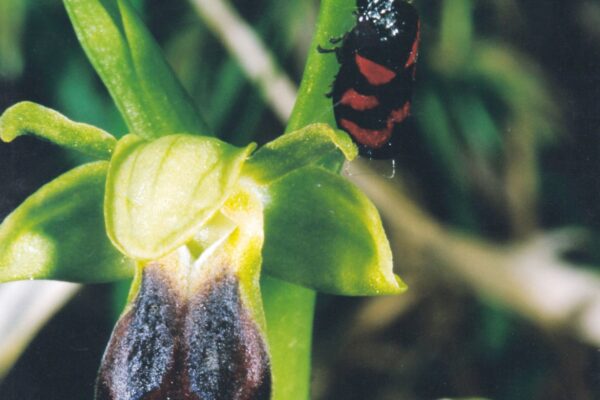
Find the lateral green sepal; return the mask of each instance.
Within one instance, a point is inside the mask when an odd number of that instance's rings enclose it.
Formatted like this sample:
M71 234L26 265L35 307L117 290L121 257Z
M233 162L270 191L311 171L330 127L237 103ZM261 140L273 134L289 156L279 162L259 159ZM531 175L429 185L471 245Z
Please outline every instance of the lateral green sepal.
M52 279L86 283L93 282L106 282L131 277L133 273L133 263L114 248L105 233L103 210L104 185L109 162L99 161L78 167L60 176L44 186L27 199L3 221L0 227L0 282L29 279Z
M0 139L5 142L10 142L20 135L32 134L61 146L78 151L94 158L108 160L117 142L113 136L103 130L87 124L74 122L56 111L31 102L25 101L16 104L7 109L0 117Z
M351 183L338 175L318 167L310 166L292 172L268 185L264 210L265 241L263 251L263 267L265 272L277 278L324 292L346 295L364 295L397 294L405 290L406 286L392 271L392 254L377 210L364 194Z

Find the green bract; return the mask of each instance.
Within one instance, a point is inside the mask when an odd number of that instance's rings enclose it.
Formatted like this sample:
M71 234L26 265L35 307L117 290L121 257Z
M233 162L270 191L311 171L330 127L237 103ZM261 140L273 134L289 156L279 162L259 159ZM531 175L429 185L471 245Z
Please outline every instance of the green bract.
M241 149L212 138L179 134L166 136L153 141L147 142L135 135L128 135L119 142L112 160L108 177L105 210L108 233L114 244L125 254L137 260L150 260L164 256L191 239L200 228L221 206L236 184L244 161L254 145Z
M119 253L111 244L106 235L103 220L103 206L104 184L109 163L103 161L84 165L66 173L43 187L30 197L5 219L0 228L0 281L6 281L28 279L52 279L81 282L101 282L117 280L131 276L133 272L133 263Z

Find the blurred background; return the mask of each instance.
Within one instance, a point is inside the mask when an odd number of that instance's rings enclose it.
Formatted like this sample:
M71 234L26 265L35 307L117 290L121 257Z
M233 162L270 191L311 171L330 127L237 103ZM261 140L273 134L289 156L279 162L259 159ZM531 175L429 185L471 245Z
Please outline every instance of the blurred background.
M432 0L413 0L424 21L413 112L414 126L402 133L407 137L393 177L369 170L359 163L348 168L350 178L364 189L380 209L395 253L396 270L411 287L406 295L390 298L319 297L314 339L313 399L412 400L473 397L500 400L600 400L600 45L600 1ZM237 0L134 0L176 72L219 137L236 144L263 143L280 135L285 125L285 107L302 73L318 11L319 1ZM61 2L54 0L0 0L0 112L20 100L31 100L56 109L75 120L91 123L119 136L125 133L125 126L77 42ZM12 367L0 368L0 399L91 399L95 373L113 325L122 308L129 282L84 287L46 324ZM35 139L22 138L9 145L0 143L0 215L1 219L38 187L82 160L71 153ZM242 57L227 42L225 20L247 25L253 33L249 40L273 55L274 70L291 84L278 96L269 98L264 86L273 80L248 79L248 63L264 61L265 54L258 51ZM18 325L0 321L0 337ZM231 20L210 12L210 8L223 10Z

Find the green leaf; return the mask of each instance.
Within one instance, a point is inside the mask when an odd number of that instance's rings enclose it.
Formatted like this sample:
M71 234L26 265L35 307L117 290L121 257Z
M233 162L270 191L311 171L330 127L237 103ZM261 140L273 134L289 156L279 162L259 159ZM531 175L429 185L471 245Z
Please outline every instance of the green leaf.
M103 206L104 185L109 162L101 161L84 165L67 172L44 186L26 200L12 213L6 218L0 227L0 282L27 279L53 279L80 282L103 282L126 278L132 276L133 270L132 262L120 254L109 241L104 228Z
M3 80L9 81L14 80L21 75L23 68L23 50L25 46L21 46L27 15L28 0L4 0L0 2L0 74Z
M464 168L460 168L461 164L460 144L458 142L458 135L455 131L446 104L443 102L442 97L432 86L427 86L423 92L423 96L419 100L423 113L416 116L428 146L437 164L439 163L441 172L451 179L453 183L462 188L466 185Z
M348 160L353 160L357 155L357 149L348 135L342 131L332 129L328 124L316 123L291 133L284 135L260 148L248 161L244 167L244 173L250 176L260 183L266 183L282 176L296 169L310 165L319 166L333 170L339 169L341 154Z
M108 234L115 245L130 257L140 260L148 260L160 258L191 239L196 232L221 206L232 190L237 181L243 164L248 155L254 148L253 144L245 148L238 148L213 138L177 134L163 137L154 141L147 142L135 135L125 136L118 144L112 160L108 177L105 210Z
M392 254L377 211L373 205L359 189L338 175L317 167L310 166L294 171L269 185L264 213L265 241L263 253L265 271L275 277L325 292L347 295L397 294L405 290L405 285L392 272Z
M463 91L462 95L452 96L450 106L453 111L466 145L474 154L483 156L491 159L500 155L504 146L502 135L497 126L490 111L481 98L467 91Z
M26 134L32 134L60 145L99 159L109 159L113 149L116 144L116 139L108 133L98 128L87 124L74 122L57 112L53 110L31 102L20 102L7 109L0 117L0 139L6 142L12 142L16 137Z
M208 131L191 100L175 76L171 68L165 60L157 44L127 0L63 0L79 39L91 62L107 87L131 131L145 138L157 137L176 132L185 132L207 135Z
M442 3L440 41L437 56L445 61L441 64L445 71L453 74L460 73L462 67L469 59L469 54L471 50L473 34L473 0L457 0L449 2Z
M512 118L517 119L524 125L530 127L523 134L537 133L539 139L552 139L556 133L556 126L559 125L560 113L542 78L543 74L525 56L496 43L485 41L478 41L467 68L463 71L465 78L471 81L478 82L479 87L487 88L498 98L508 106L512 113Z

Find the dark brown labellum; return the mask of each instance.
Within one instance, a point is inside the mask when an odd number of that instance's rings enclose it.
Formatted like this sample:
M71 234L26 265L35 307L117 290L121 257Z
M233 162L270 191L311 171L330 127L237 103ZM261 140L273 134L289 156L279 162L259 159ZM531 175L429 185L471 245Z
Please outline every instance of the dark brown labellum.
M259 329L241 302L238 280L233 276L225 274L215 277L201 285L196 293L188 294L177 287L160 264L156 263L145 267L139 293L131 308L120 320L115 328L104 357L99 373L96 390L96 400L264 400L270 399L271 381L269 361L265 343Z

